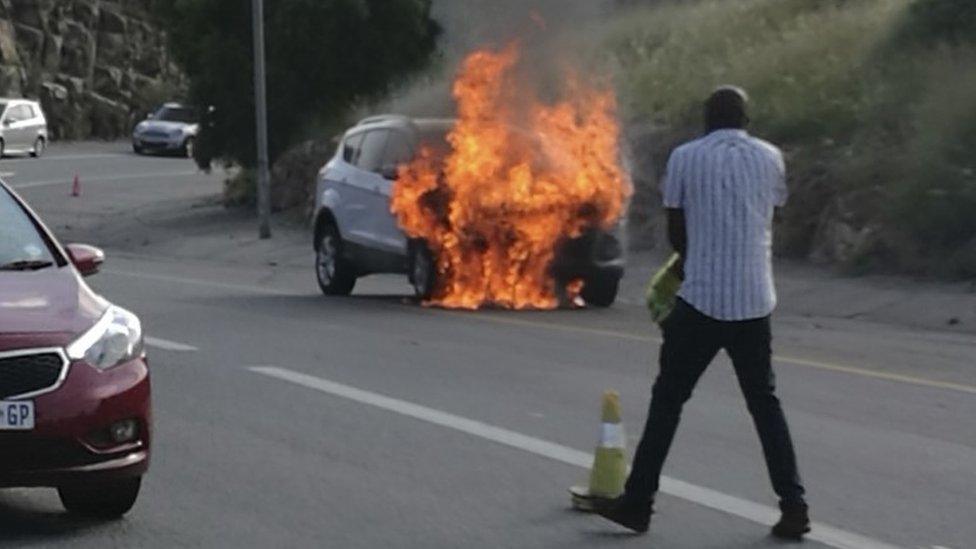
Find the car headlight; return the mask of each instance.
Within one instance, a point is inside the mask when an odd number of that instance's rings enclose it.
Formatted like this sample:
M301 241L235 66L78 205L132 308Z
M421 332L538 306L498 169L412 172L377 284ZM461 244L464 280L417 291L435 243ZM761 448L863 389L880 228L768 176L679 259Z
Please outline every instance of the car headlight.
M178 129L176 130L172 130L168 135L172 138L177 138L182 137L183 131Z
M71 360L84 360L101 371L143 355L143 336L141 323L136 315L120 307L110 306L96 324L65 348L68 356Z
M145 122L139 122L134 129L134 133L141 133L145 130L147 126Z

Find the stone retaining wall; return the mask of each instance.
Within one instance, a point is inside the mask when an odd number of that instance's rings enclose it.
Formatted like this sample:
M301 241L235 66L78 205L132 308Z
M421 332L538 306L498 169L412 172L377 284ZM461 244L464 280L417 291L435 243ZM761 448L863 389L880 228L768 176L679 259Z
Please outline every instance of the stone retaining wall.
M40 99L46 114L53 139L115 138L127 135L133 124L159 102L178 98L186 84L165 48L166 34L156 26L149 15L149 0L0 0L0 96Z

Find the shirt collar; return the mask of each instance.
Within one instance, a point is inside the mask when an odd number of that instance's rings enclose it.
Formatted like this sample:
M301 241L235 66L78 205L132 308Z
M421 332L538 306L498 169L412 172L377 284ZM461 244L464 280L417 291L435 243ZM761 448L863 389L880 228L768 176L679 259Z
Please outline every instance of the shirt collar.
M722 138L720 137L737 137L744 138L749 136L747 130L743 129L729 128L721 129L715 130L706 135L711 136Z

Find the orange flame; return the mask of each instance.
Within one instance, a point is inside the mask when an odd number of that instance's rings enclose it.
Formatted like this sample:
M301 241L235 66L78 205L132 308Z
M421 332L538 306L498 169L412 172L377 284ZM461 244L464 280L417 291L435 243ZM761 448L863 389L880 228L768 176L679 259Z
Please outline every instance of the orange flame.
M557 307L566 288L557 288L550 271L558 243L592 228L610 229L621 218L632 184L619 163L619 131L614 93L588 86L573 74L567 78L565 100L547 105L532 92L519 86L514 74L520 56L515 44L499 51L481 50L466 58L452 91L458 107L458 119L448 137L450 153L438 158L430 148L424 148L415 160L401 168L393 192L391 208L403 230L411 237L426 240L437 261L437 281L429 304L451 308L475 309L485 305L522 309L548 309ZM582 285L574 280L568 293L578 295Z

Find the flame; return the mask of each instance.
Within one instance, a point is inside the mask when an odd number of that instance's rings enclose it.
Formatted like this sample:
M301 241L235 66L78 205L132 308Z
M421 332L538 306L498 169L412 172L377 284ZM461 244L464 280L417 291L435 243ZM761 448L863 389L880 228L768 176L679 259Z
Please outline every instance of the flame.
M566 77L565 99L548 105L534 93L520 86L515 75L519 59L519 48L513 44L501 50L480 50L467 57L452 88L459 116L448 136L450 152L439 157L426 146L414 161L401 167L393 191L391 209L408 237L426 240L437 262L437 280L429 305L473 310L485 305L521 309L550 309L559 306L561 296L577 297L583 285L575 280L566 288L558 288L550 270L559 243L593 228L611 229L621 217L632 186L619 161L619 128L616 118L616 100L612 92L588 86L572 73Z

